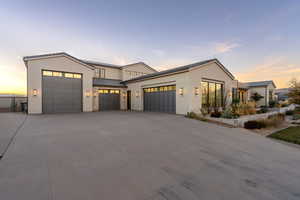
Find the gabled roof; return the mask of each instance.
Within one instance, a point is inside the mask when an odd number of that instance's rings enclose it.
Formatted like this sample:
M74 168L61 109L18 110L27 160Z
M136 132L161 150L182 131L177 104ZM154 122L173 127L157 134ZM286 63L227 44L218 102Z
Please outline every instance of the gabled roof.
M137 64L142 64L146 66L148 68L154 71L158 71L149 66L143 62L139 62L126 65L119 65L106 63L95 61L80 59L77 58L65 52L58 52L56 53L43 54L39 55L27 56L23 57L23 61L25 62L29 60L31 60L45 58L60 56L65 56L77 61L78 62L92 69L95 69L94 65L95 66L101 66L114 68L119 69L125 68L125 67Z
M93 78L93 86L99 86L114 87L126 87L125 84L123 84L122 85L121 80L109 79L97 78Z
M173 73L186 71L192 68L207 64L211 62L215 62L221 67L223 71L229 75L232 79L233 80L235 79L233 75L222 65L219 60L215 58L213 59L206 60L199 62L198 62L191 64L174 68L158 72L134 78L129 80L123 81L125 83L134 81L138 81L149 78L152 78L164 75L171 74Z
M40 59L45 58L49 58L59 56L64 56L76 61L77 62L91 69L92 69L96 68L94 67L93 66L86 63L79 59L64 52L58 52L56 53L43 54L39 55L27 56L23 57L23 61L26 62L30 60ZM25 62L26 68L27 66Z
M155 72L159 72L145 63L143 62L138 62L136 63L128 64L121 67L124 68L129 67L133 65L140 64L144 65L146 67Z
M268 81L263 81L249 82L244 83L249 87L256 87L267 86L271 84L273 84L274 87L276 88L276 87L275 83L271 80L266 80Z

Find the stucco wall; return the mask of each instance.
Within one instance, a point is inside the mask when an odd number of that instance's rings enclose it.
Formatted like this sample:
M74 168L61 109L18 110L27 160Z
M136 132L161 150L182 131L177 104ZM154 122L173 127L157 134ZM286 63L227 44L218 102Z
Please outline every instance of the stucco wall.
M27 82L28 94L28 114L38 114L42 113L42 70L51 70L69 72L78 73L82 73L83 100L83 111L86 112L92 111L92 96L88 97L84 94L87 92L91 93L93 88L92 85L92 80L94 73L94 71L79 63L71 59L64 56L59 56L55 57L41 59L31 60L27 61ZM37 89L38 93L37 96L33 96L32 93L33 89Z
M194 112L198 112L201 108L202 103L201 102L202 96L201 85L201 81L203 80L207 80L213 82L219 83L223 83L224 85L223 91L224 97L227 95L226 99L228 106L231 102L232 92L232 88L236 88L237 86L237 81L231 79L233 78L229 77L227 73L225 73L219 65L215 63L212 63L207 65L201 66L197 68L191 68L193 69L189 72L190 82L189 86L190 86L189 90L192 95L191 96L191 100L190 104L191 106L189 110ZM201 88L200 89L200 94L196 96L194 93L195 87Z
M211 63L206 66L202 66L198 68L194 68L190 71L185 72L153 79L145 80L138 82L128 83L128 90L131 90L132 96L131 102L131 106L133 110L143 110L143 88L152 87L163 85L169 85L176 84L176 114L185 114L188 112L193 111L199 113L201 106L201 81L205 78L217 80L221 81L225 86L225 90L231 91L232 88L236 82L231 79L216 63ZM200 91L200 95L195 95L194 91L195 87L198 87ZM183 88L183 95L179 94L179 88ZM136 92L140 93L137 98ZM229 94L229 99L231 97Z
M154 73L155 71L146 66L145 64L141 63L135 63L137 64L130 65L122 68L122 79L123 81L126 80L133 78L134 77L130 77L128 73L129 71L134 72L140 72L146 74ZM138 77L137 75L136 77Z
M268 90L266 90L266 87L251 87L250 89L249 87L250 99L252 95L257 92L259 94L265 98L260 99L257 103L257 106L265 106L266 104L266 99L268 103ZM267 100L266 97L266 93L267 95Z
M121 80L122 78L122 70L120 69L109 67L102 66L96 65L92 65L96 68L100 68L105 69L105 78L108 79L112 79Z
M109 87L94 87L93 90L93 111L99 111L99 95L98 90L101 89L115 89L120 90L120 109L122 110L126 110L127 108L127 103L126 90L127 92L126 88L117 88L113 87L115 88Z

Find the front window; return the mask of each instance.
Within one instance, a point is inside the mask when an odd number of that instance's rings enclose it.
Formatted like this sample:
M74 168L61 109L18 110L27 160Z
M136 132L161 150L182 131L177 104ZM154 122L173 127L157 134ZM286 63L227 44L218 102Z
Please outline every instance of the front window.
M208 86L208 82L203 82L201 83L202 97L202 106L204 107L208 107L208 90L209 92Z
M222 107L223 105L223 84L219 83L204 81L202 82L201 83L202 101L202 107Z
M105 78L105 69L101 68L96 68L95 71L95 77L98 78Z

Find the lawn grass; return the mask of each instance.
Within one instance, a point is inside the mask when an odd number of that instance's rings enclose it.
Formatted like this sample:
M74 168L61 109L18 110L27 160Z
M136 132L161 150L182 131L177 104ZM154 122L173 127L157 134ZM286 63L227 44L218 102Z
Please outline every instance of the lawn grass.
M268 137L281 140L292 143L299 144L300 146L300 126L296 126L294 127L290 127L283 130L277 132L270 135L268 135Z

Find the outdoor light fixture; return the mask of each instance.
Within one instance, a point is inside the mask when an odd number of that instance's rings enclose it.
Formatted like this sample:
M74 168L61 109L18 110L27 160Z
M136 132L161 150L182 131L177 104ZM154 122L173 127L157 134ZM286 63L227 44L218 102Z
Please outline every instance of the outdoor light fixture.
M85 97L90 97L90 91L88 89L85 94L87 96Z
M38 92L38 90L37 89L33 89L33 96L37 96Z
M98 92L97 91L95 93L94 91L94 96L96 99Z
M179 89L179 93L182 97L183 95L183 91L184 93L183 88L181 88Z
M200 95L199 94L199 88L197 87L195 87L194 91L196 96Z
M139 95L139 91L136 91L136 96L138 99Z

